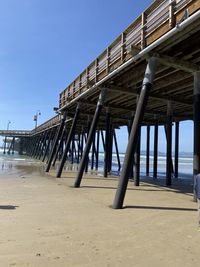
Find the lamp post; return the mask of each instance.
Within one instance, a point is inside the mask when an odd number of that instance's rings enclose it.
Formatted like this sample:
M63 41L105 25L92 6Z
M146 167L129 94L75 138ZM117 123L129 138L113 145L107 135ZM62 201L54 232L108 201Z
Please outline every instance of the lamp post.
M5 153L6 147L6 143L7 137L5 135L4 144L4 152L3 152L5 155L6 151ZM9 126L11 123L11 121L8 121L7 126L7 132L9 130Z
M34 114L34 119L33 119L35 122L35 128L37 128L38 116L42 114L41 113L40 110L37 110L35 116Z

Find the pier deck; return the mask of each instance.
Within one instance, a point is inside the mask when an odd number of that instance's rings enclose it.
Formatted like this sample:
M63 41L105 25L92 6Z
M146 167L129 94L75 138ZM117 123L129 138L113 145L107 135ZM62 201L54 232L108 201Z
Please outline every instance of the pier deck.
M79 118L84 120L86 115L93 115L101 88L107 88L106 95L100 122L100 126L105 127L105 118L106 108L109 108L112 115L113 125L118 126L127 125L127 121L130 120L136 110L137 100L141 90L143 78L146 66L146 60L153 55L159 59L153 88L145 112L143 123L155 124L155 116L162 125L166 122L167 103L171 100L173 107L173 119L177 121L192 119L193 115L193 73L200 70L200 51L199 47L200 39L200 20L198 16L192 23L183 29L177 30L175 34L165 38L170 31L174 29L179 29L180 24L195 13L199 13L200 5L200 1L171 1L154 1L152 5L148 8L98 57L60 94L60 111L67 110L68 114L73 117L76 107L78 101L84 104Z

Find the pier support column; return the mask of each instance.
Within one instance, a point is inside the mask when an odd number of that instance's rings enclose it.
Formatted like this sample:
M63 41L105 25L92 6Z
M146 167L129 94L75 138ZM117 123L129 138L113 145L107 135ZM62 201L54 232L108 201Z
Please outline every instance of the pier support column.
M150 149L150 125L147 125L146 130L147 128L146 141L146 176L149 176L149 165Z
M135 186L139 186L140 184L140 155L141 139L141 126L138 133L138 137L137 148L134 155L134 184Z
M87 134L85 136L85 143L87 143L87 140L88 138L91 125L91 116L88 116L87 130ZM88 157L86 163L85 169L85 173L89 172L88 171L88 167L90 159L89 157L89 153L88 152Z
M94 161L96 149L95 143L96 141L96 132L95 132L92 145L92 150L91 165L91 170L95 169L94 168Z
M154 58L150 58L148 62L144 77L142 88L137 106L136 111L133 122L129 139L123 166L122 172L120 177L119 180L118 188L116 193L114 201L113 206L114 209L118 209L122 208L126 191L131 171L133 156L136 150L136 147L138 139L138 135L140 127L141 126L144 115L145 109L147 104L150 91L151 90L155 74L156 68L156 59Z
M3 154L7 153L6 152L6 148L7 138L5 135L4 144L4 149Z
M38 156L39 161L40 159L44 153L45 144L47 139L48 132L47 130L44 134L44 137L42 143L40 152Z
M39 134L37 135L36 136L36 140L34 148L32 155L33 159L34 158L37 152L41 137L41 135Z
M133 123L134 114L132 114L132 116L130 117L132 117L128 122L128 127L127 125L128 133L128 140L131 132L131 128ZM134 169L133 171L134 165L134 154L133 156L132 163L130 176L129 179L133 179L134 177ZM137 99L137 104L138 102L138 97Z
M47 166L45 171L48 172L49 172L53 158L58 144L61 134L62 133L65 122L67 115L67 113L66 110L62 116L62 118L60 124L60 125L55 136L52 148L48 159Z
M196 175L200 173L200 72L196 72L194 75L194 86L193 105L193 111L194 129L194 146L193 165L193 171L194 179L196 179ZM196 196L194 191L194 200L196 200Z
M167 138L167 147L166 152L167 156L166 163L166 186L171 186L172 182L172 108L170 100L168 103L167 112L166 132Z
M59 178L61 177L62 171L67 157L67 153L69 152L70 145L74 134L77 122L79 117L80 109L80 103L78 103L76 109L74 117L72 123L67 139L64 152L61 159L60 165L58 169L56 177Z
M96 145L96 160L95 169L98 170L99 160L99 148L100 134L100 130L98 129L97 133L97 137L96 140L97 138Z
M13 137L13 143L12 150L12 154L14 154L15 148L15 137Z
M46 140L44 155L42 159L42 162L44 162L46 157L47 156L51 141L51 138L52 140L54 130L50 130L48 133L47 142Z
M23 138L20 138L19 145L19 155L23 155L23 152L24 140Z
M110 148L109 149L110 145L110 126L111 120L110 116L111 117L109 109L107 109L106 112L106 126L105 139L105 143L104 160L104 177L107 177L108 173L109 158Z
M81 160L83 155L84 141L84 128L82 128L81 137L81 141L80 154L80 158Z
M179 155L179 124L178 120L175 124L175 157L174 172L174 177L177 178L178 178L178 171Z
M100 113L101 112L104 101L105 95L105 91L101 91L99 98L94 116L92 122L87 140L86 144L84 149L83 156L80 163L77 176L75 182L74 187L80 187L81 182L83 174L87 161L87 160L91 146L93 139L93 137L95 133L99 119Z
M110 131L109 146L109 152L108 167L108 172L110 173L112 170L112 166L113 150L113 139L114 131L112 127L112 123L110 126Z
M157 179L157 173L158 157L158 123L157 118L155 123L154 130L154 152L153 167L153 178L156 179Z
M118 164L118 172L120 172L121 166L120 158L119 153L117 140L116 133L115 129L114 128L113 135L114 141L117 158Z
M42 150L43 144L45 137L45 133L42 133L40 138L39 143L35 156L36 160L40 155Z
M58 155L63 144L64 134L66 134L66 130L67 126L65 125L62 131L59 144L58 143L57 147L53 160L52 165L54 168L57 159L58 157Z

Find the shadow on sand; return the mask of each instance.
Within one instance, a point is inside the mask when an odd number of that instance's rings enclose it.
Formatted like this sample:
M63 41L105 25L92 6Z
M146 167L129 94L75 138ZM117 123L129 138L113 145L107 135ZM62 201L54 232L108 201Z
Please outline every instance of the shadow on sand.
M18 207L20 206L8 205L0 205L0 210L13 210L17 208Z
M126 208L131 209L129 208L134 209L149 209L162 210L183 211L197 211L197 209L187 208L171 207L167 207L151 206L144 206L132 205L128 205L123 207L125 208L123 209L128 209Z

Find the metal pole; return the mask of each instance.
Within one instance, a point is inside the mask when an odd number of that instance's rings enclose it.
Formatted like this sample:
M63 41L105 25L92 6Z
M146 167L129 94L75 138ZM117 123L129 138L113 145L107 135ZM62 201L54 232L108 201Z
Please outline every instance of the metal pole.
M96 132L95 132L92 145L92 153L91 166L91 170L95 169L94 168L94 164L95 150L96 134Z
M50 155L49 156L47 163L47 166L45 171L48 172L49 172L53 158L58 144L61 134L62 133L65 122L67 116L67 112L65 111L61 120L60 125L56 134L54 140Z
M157 171L158 155L158 121L156 120L154 128L154 154L153 169L153 178L156 179L157 179Z
M78 135L77 148L78 148L77 155L78 153L77 158L77 165L79 163L80 159L80 149L81 143L79 142L81 142L80 138L81 140L80 136L80 132Z
M81 182L83 174L85 168L92 142L97 126L100 114L104 100L105 95L105 91L101 91L99 98L94 116L92 122L90 129L89 135L87 139L87 143L86 143L84 151L83 156L80 163L78 173L75 182L74 187L80 187Z
M65 123L65 125L62 131L59 144L58 145L55 153L54 158L52 162L52 166L54 167L57 159L58 157L59 152L61 148L61 147L63 144L64 135L66 132L67 125Z
M119 173L121 168L121 164L120 160L118 147L116 133L115 128L113 133L114 135L113 134L114 138L114 141L117 158L118 164L118 171Z
M118 209L122 208L126 191L127 186L131 171L132 163L132 159L134 154L136 150L136 146L138 139L138 134L144 115L145 109L147 104L150 91L151 90L156 68L156 59L154 58L150 58L148 62L143 82L142 88L137 106L131 131L127 148L124 162L122 172L120 177L117 191L115 197L114 201L113 206L114 209Z
M96 150L96 162L95 169L98 170L99 158L99 148L100 134L100 130L98 130L97 133L97 142L96 147L97 145Z
M43 140L42 141L41 149L39 154L38 157L39 161L42 156L44 152L45 144L47 139L48 131L45 131Z
M174 173L173 160L171 156L171 158L171 171L172 175ZM167 128L165 124L164 126L166 137L166 141L167 139ZM172 125L173 127L173 124Z
M109 151L108 166L108 172L111 172L112 168L112 163L113 149L113 134L114 130L112 128L112 123L110 126L110 131L109 146Z
M129 140L132 125L133 123L133 119L129 120L128 123L127 127L128 133L128 138ZM134 168L134 155L132 161L131 171L129 179L133 179L134 175L133 166Z
M36 155L39 144L41 136L39 134L36 136L36 140L34 148L32 155L32 157L36 157L34 156Z
M75 137L73 133L71 144L71 164L75 163L74 162L74 155L75 157L74 152L75 148L74 137Z
M83 128L81 135L81 144L80 151L81 149L80 154L80 159L82 159L83 154L84 140L84 130Z
M194 146L193 165L193 169L194 181L195 183L196 175L200 173L200 107L200 72L196 72L195 74L194 72L194 87L193 104L193 108L194 114L193 112L194 128ZM194 199L196 202L196 195L194 191Z
M38 148L38 150L36 154L36 159L41 155L43 146L43 143L45 139L45 133L44 133L40 135L42 136L41 137L40 142Z
M171 104L169 101L168 105L167 118L166 128L167 140L167 151L166 174L166 186L171 186L172 182L172 115Z
M47 140L48 140L45 148L44 155L42 159L42 162L44 162L48 152L52 137L53 137L54 130L49 130L48 136L49 135Z
M105 143L103 131L101 129L101 135L102 143L104 151L105 151Z
M15 146L15 137L13 137L13 143L12 150L12 154L14 154Z
M7 153L6 152L6 147L7 137L5 135L4 144L4 149L3 154Z
M147 126L146 130L147 128L146 143L146 176L149 176L149 165L150 149L150 125L147 125Z
M178 171L179 155L179 122L176 122L175 125L175 164L174 177L177 178L178 178Z
M88 138L91 125L91 119L89 115L88 117L88 122L87 131L87 135L85 135L85 144L87 142L87 138ZM88 152L88 157L86 163L85 170L86 174L88 172L89 158L89 154Z
M106 126L105 139L105 143L104 160L104 177L107 177L108 173L108 166L109 162L108 164L109 158L109 149L110 141L109 143L110 135L110 122L111 124L110 113L108 109L106 112Z
M64 152L61 159L60 165L58 169L56 177L59 178L61 177L62 172L67 156L67 154L69 150L71 141L72 141L72 137L73 137L76 125L79 117L80 109L80 103L78 103L76 109L74 117L72 123L67 139Z
M139 186L140 184L140 151L141 135L141 126L138 133L138 141L136 146L137 146L136 150L134 154L134 184L135 186Z

